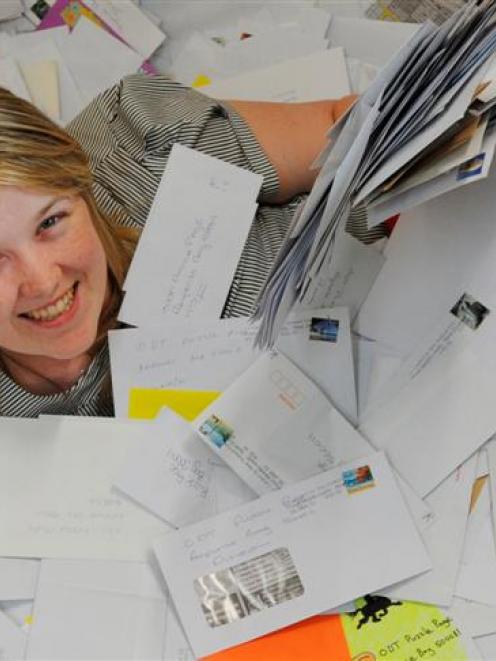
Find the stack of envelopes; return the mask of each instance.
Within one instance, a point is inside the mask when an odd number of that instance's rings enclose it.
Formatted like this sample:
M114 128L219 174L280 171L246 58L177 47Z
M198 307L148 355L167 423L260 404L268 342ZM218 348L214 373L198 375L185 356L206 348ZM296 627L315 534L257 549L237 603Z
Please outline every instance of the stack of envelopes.
M331 142L324 156L320 175L305 205L296 216L259 300L257 315L263 319L258 341L263 346L271 345L289 309L298 299L308 306L313 305L327 273L326 268L332 260L334 243L345 228L350 210L364 205L370 210L374 204L374 222L385 220L388 216L411 205L412 190L417 192L416 203L462 184L487 168L494 152L494 139L485 133L491 125L491 77L493 56L496 49L495 4L486 0L479 4L473 0L439 27L427 22L382 71L344 119L331 131ZM447 167L450 183L445 182Z

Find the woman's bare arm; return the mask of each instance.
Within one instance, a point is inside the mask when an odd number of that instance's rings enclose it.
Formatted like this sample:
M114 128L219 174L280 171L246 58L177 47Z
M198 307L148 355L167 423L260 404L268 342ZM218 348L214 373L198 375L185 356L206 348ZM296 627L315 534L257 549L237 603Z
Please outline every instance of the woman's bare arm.
M317 170L310 170L310 166L326 143L326 134L328 130L355 100L355 96L351 95L335 100L300 103L278 103L241 101L233 100L228 102L243 118L248 124L264 150L268 158L278 172L280 184L279 192L273 199L273 203L282 203L297 194L309 191L317 175Z

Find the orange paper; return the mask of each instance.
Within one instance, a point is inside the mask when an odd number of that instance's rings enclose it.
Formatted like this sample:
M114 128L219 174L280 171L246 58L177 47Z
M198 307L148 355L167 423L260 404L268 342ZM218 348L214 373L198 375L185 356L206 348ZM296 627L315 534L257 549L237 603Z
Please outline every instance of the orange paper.
M203 658L210 661L351 661L343 629L339 615L316 616L281 630L238 646Z

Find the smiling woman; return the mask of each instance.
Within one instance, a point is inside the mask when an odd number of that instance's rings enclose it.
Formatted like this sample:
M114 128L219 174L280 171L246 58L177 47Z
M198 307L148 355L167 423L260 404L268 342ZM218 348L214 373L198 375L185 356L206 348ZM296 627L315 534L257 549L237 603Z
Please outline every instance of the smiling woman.
M87 204L79 195L58 196L34 192L27 189L6 186L0 191L0 341L4 363L19 382L34 391L43 392L53 383L55 390L71 385L90 361L89 350L95 342L99 318L107 291L107 264L105 252L94 227Z
M249 314L302 193L311 187L315 174L308 167L325 142L325 132L354 99L303 104L221 103L164 78L132 75L98 97L63 131L28 103L0 89L0 380L0 415L33 416L42 413L66 413L82 415L112 415L106 332L115 325L121 298L121 288L136 242L139 229L143 227L173 143L178 142L264 175L259 208L224 307L226 316Z

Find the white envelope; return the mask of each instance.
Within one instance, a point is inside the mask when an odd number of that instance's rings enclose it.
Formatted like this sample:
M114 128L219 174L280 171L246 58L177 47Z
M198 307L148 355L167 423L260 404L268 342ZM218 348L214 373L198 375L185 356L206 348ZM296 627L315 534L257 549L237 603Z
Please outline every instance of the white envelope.
M482 636L487 636L496 632L496 606L491 606L455 597L451 606L447 611L448 615L459 625L466 634L474 638Z
M3 613L0 610L0 659L8 661L17 661L24 658L25 650L27 639L26 633L22 630Z
M57 63L58 73L60 111L60 120L65 125L77 115L83 108L85 104L66 62L58 46L58 42L64 42L69 29L65 26L54 28L48 31L37 31L18 34L14 36L2 35L2 49L9 53L21 65L28 66L41 60L52 60Z
M217 76L222 78L237 75L243 72L261 68L293 58L302 57L328 48L328 40L315 33L320 32L320 28L304 32L297 25L277 26L263 34L256 34L248 39L233 41L227 44L222 51L222 58L218 64Z
M375 282L353 327L359 334L381 341L404 356L408 355L444 311L448 313L480 267L481 260L492 260L495 253L496 233L493 217L496 168L493 167L487 180L474 183L468 195L466 190L456 190L403 214L387 245L386 262Z
M154 547L157 558L189 640L196 655L203 656L265 634L348 601L365 593L376 592L388 585L429 569L429 560L397 487L394 477L384 456L378 453L267 495L253 502L157 540ZM364 562L364 539L368 561Z
M388 401L367 413L361 421L360 431L374 446L385 450L391 462L398 472L421 497L425 496L492 436L496 428L496 416L492 394L494 390L494 372L475 351L469 348L459 352L447 349L445 353Z
M385 592L390 598L435 604L448 607L452 602L462 556L471 494L477 458L475 454L447 478L427 497L427 504L433 509L434 517L432 524L421 532L433 566L432 570L394 586Z
M350 316L353 320L367 296L384 264L384 257L376 245L366 245L349 234L345 231L337 231L335 240L334 253L330 263L322 267L313 284L312 294L304 303L306 307L312 308L324 306L347 306L350 311Z
M69 34L57 33L57 45L77 84L83 100L88 104L98 94L118 82L125 75L135 73L140 67L143 61L143 57L103 29L97 26L90 20L83 15L79 17L76 24Z
M496 658L496 635L487 635L477 638L474 642L477 648L481 654L481 658L488 660Z
M317 387L290 360L276 351L263 355L247 370L217 399L198 416L193 423L201 438L258 494L310 477L339 464L369 453L372 447L327 399ZM417 522L422 528L430 523L432 511L402 482L402 491Z
M115 410L118 417L128 417L129 390L134 387L151 388L166 388L223 391L261 354L253 345L258 326L248 318L204 321L200 325L177 322L145 327L141 329L128 329L109 332L109 341ZM334 308L309 311L296 310L291 314L281 332L277 345L304 373L318 385L340 411L353 423L356 419L356 397L349 317L346 308ZM329 342L318 342L310 339L311 320L315 317L329 317L338 323L338 335Z
M398 22L378 21L356 18L352 18L336 15L332 19L329 35L330 47L340 46L344 48L347 58L352 57L377 66L384 66L395 54L413 35L419 28L418 24Z
M293 362L303 373L309 379L318 386L323 393L346 419L354 425L357 421L357 403L354 360L351 338L349 313L347 307L333 307L315 306L310 310L296 307L290 312L274 346ZM314 327L328 322L336 332L320 335L313 331Z
M129 451L114 480L115 486L126 495L173 526L182 527L209 517L255 498L256 494L230 469L217 459L214 453L204 444L186 421L165 408L155 423L162 433L141 437Z
M494 534L492 524L490 490L487 480L482 489L476 504L469 518L463 558L456 587L456 595L466 599L492 606L496 606L496 555Z
M221 395L196 418L193 425L202 440L222 459L258 494L280 488L285 484L304 479L330 468L336 461L332 443L357 444L363 449L367 444L313 383L285 356L275 351L264 354Z
M8 558L0 558L0 601L21 600L26 600L34 598L38 576L39 568L39 560Z
M137 326L142 326L172 319L215 319L220 318L231 282L257 208L256 200L262 181L261 176L175 143L170 155L150 211L147 223L134 256L124 284L125 296L119 315L120 319ZM144 286L148 296L143 296Z
M149 58L165 39L165 35L132 0L88 0L85 4L89 7L117 33L121 36L128 45L145 59Z
M21 74L14 59L8 56L9 57L1 57L0 62L0 85L18 96L26 100L31 101L32 99Z
M113 475L131 444L144 433L154 433L153 425L117 422L103 424L89 420L63 418L59 422L4 418L0 422L0 453L10 459L0 465L0 498L8 505L0 509L0 555L22 557L42 557L107 559L144 561L149 553L150 541L153 537L170 529L166 524L128 502L111 491Z
M496 532L496 440L492 439L487 443L485 455L487 459L489 470L489 483L491 494L493 524L494 529Z
M211 84L201 87L200 91L214 98L225 99L238 99L281 102L312 101L340 97L351 93L343 50L337 48L318 52L302 57L285 60L269 67L247 72L235 77L217 80Z
M45 659L65 661L80 659L90 660L115 659L157 660L161 658L163 643L166 632L167 598L157 578L146 564L121 562L74 560L42 560L39 583L26 653L26 659L32 660Z

